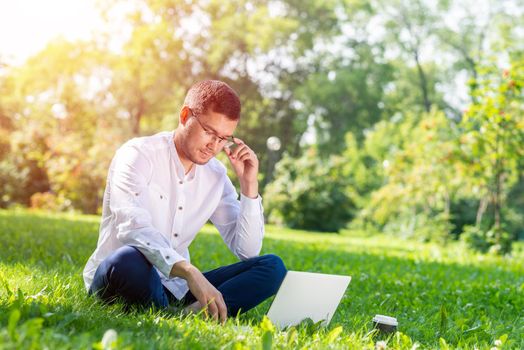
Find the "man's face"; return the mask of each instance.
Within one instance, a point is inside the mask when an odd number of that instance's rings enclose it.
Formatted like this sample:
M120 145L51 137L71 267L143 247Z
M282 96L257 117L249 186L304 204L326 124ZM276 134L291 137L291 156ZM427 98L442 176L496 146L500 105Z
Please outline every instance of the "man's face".
M184 137L182 146L184 155L193 163L201 165L205 164L223 149L227 142L226 138L231 137L239 121L231 120L222 114L211 111L201 114L194 114L188 107L188 117L183 128Z

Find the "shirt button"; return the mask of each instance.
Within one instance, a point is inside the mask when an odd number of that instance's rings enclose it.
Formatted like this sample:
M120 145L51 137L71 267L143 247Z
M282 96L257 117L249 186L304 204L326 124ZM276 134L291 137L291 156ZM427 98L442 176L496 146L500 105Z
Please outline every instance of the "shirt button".
M183 184L183 181L181 180L180 179L179 184Z
M174 237L178 237L179 236L178 233L174 233Z
M164 196L160 195L160 199L163 199L163 197Z
M135 193L135 196L138 196L139 194L140 193Z
M170 256L166 256L166 259L170 259Z
M184 208L181 206L179 206L178 209L181 210Z
M150 244L150 242L145 243L149 246Z

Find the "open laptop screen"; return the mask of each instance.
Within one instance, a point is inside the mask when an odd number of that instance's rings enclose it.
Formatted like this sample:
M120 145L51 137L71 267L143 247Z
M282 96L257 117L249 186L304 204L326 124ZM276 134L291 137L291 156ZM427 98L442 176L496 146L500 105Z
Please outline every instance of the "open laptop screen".
M331 320L351 280L350 276L337 275L292 271L288 271L267 314L268 318L279 328L284 328L288 326L295 325L308 318L315 322L325 320L326 327Z

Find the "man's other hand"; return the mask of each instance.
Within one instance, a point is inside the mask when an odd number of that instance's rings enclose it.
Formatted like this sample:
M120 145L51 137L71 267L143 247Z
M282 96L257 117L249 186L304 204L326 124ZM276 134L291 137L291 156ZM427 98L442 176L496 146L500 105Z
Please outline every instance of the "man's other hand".
M258 181L257 179L259 167L259 162L257 157L253 150L242 141L242 140L235 137L234 141L238 146L232 150L229 148L225 147L224 150L227 155L232 166L239 179L242 193L246 196L252 198L256 198L258 195Z

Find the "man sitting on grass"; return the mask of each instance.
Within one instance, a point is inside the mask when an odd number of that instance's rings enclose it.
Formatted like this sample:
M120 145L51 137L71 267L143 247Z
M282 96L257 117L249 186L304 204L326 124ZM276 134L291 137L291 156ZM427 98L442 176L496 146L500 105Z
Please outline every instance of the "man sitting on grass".
M261 249L264 232L263 210L259 194L257 177L259 162L253 150L233 134L240 117L240 101L233 89L221 81L202 81L189 90L179 116L179 124L175 132L162 132L153 136L136 138L127 142L116 152L109 170L103 202L103 212L97 248L89 259L83 273L85 284L89 294L95 294L105 301L123 300L126 305L140 305L167 308L170 304L186 306L186 310L196 311L202 309L224 322L227 317L249 310L276 293L286 273L286 269L281 259L274 255L257 256ZM209 219L216 226L227 246L242 261L203 273L190 263L188 247L199 231ZM239 179L241 190L240 200L223 164L213 157L223 149Z

